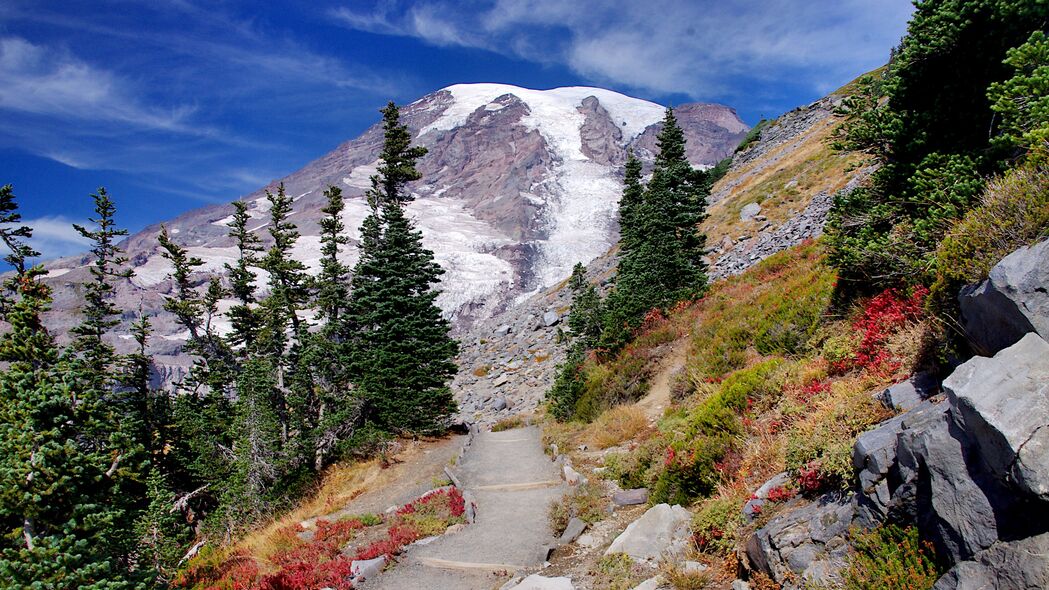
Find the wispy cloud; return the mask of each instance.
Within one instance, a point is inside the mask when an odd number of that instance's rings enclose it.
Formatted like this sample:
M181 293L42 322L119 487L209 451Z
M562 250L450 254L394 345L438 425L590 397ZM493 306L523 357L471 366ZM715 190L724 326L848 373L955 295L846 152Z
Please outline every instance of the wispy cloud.
M481 0L465 3L442 0L428 0L407 5L385 2L369 10L337 8L330 15L349 28L380 34L412 36L439 46L457 45L484 49L543 63L559 63L596 82L609 82L659 93L683 93L694 97L737 96L744 91L741 83L748 80L801 85L820 90L883 63L902 34L912 6L909 0L843 0L829 4L804 0L671 1L539 0Z
M62 216L47 216L33 219L23 220L22 225L27 225L33 229L33 235L28 242L33 248L41 253L40 260L47 260L83 252L90 247L90 242L73 229L72 224L76 223L85 224L83 220L72 220Z
M185 106L169 109L150 108L137 103L129 86L111 72L91 66L63 50L35 44L18 37L0 38L0 108L40 115L48 115L78 120L118 122L141 127L181 132L194 131L184 123L193 108Z

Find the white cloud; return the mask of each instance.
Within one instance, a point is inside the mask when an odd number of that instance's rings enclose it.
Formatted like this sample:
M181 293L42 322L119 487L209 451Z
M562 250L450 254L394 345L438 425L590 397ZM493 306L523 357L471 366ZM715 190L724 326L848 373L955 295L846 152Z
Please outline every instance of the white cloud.
M147 128L186 132L185 118L192 110L185 107L168 110L148 108L137 103L129 86L112 73L92 66L63 51L35 44L18 37L0 38L0 108L40 115L57 116L68 119L116 122Z
M465 3L442 0L426 0L401 9L388 1L369 13L340 7L330 15L349 28L381 34L412 36L440 46L454 45L480 48L542 63L560 63L596 82L610 82L661 93L684 93L697 98L740 95L740 80L799 85L822 90L885 63L890 48L898 42L913 7L909 0L842 0L834 3L805 0L744 0L724 1L624 0L613 2L602 0L487 0Z
M21 225L27 225L33 229L33 235L28 241L29 245L41 253L41 259L46 260L84 252L90 248L90 241L83 237L72 227L73 223L85 224L85 221L76 221L60 216L46 216L33 219L23 220Z

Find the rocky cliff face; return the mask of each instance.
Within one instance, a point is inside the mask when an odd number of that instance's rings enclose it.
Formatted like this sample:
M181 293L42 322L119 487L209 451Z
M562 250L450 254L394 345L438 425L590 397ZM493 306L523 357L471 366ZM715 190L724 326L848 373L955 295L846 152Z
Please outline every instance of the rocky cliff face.
M462 330L565 278L576 262L587 263L608 250L618 240L617 207L621 186L621 168L630 149L650 163L664 109L659 105L597 88L574 87L539 91L498 84L453 85L403 107L402 116L417 143L430 149L419 165L424 179L409 188L417 197L408 207L445 272L439 304ZM346 198L345 222L353 239L367 211L363 195L378 164L383 132L379 124L298 171L243 198L254 220L254 229L265 241L268 209L265 193L282 181L295 202L292 219L301 233L295 256L316 271L320 259L319 222L324 190L330 185L340 186ZM179 352L185 337L161 309L164 297L170 294L169 265L157 252L158 224L129 237L125 245L135 277L117 287L116 303L130 320L141 312L151 316L158 333L153 344L163 370L179 373L188 361ZM687 137L690 160L697 166L710 166L729 154L748 129L731 108L710 104L687 104L676 111ZM232 205L196 209L164 224L174 238L206 263L197 278L202 283L237 256L227 235ZM86 257L72 257L48 265L57 297L50 322L59 335L79 320L80 284L87 280ZM356 260L356 242L344 252L349 264Z

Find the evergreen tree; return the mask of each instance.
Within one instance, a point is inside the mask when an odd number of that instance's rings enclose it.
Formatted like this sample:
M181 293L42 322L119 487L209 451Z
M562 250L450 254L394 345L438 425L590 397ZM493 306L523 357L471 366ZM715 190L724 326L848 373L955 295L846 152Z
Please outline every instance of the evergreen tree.
M114 589L131 587L133 575L127 557L125 501L114 493L123 475L118 468L120 456L110 446L96 444L100 430L113 423L101 424L100 393L89 389L97 379L86 365L61 354L42 323L41 314L50 307L50 289L38 280L46 273L42 267L27 267L26 258L38 255L21 240L31 237L30 228L0 225L0 239L12 250L7 259L16 270L4 283L2 318L11 327L0 339L0 360L9 365L0 375L0 580L5 587L76 588ZM12 190L7 186L0 190L0 220L10 224L19 222ZM103 313L92 318L104 322L108 318ZM101 337L105 330L88 334Z
M320 221L322 250L321 272L317 278L317 294L315 299L319 317L328 320L329 324L335 325L346 305L349 291L348 284L349 268L339 260L340 248L349 242L349 238L344 234L345 228L341 215L344 209L344 203L341 189L332 185L324 192L328 202L320 211L326 216Z
M580 263L576 263L569 281L569 286L572 292L572 302L567 322L573 336L586 348L593 348L597 343L603 327L603 309L601 299L594 286L587 280L585 267Z
M168 479L160 469L152 469L146 483L146 498L149 504L136 521L135 529L138 542L137 559L151 572L151 576L157 585L163 586L172 581L175 576L178 563L184 551L184 547L191 538L191 532L180 520L179 513L173 510L174 494L169 486Z
M686 158L685 139L672 110L668 108L658 139L659 152L650 182L642 189L640 183L640 166L635 163L630 165L622 203L628 207L625 216L621 213L621 223L624 239L614 287L607 300L603 331L599 343L599 347L616 350L625 344L650 310L664 308L678 301L694 298L706 287L706 268L702 258L706 238L698 227L705 217L705 209L710 183L706 174L693 168Z
M644 188L641 182L642 172L642 165L631 150L625 167L624 188L619 204L620 232L620 246L621 254L634 250L639 242L640 221L638 217L643 206Z
M241 357L245 356L254 349L260 327L260 319L254 305L257 301L255 284L256 274L250 269L259 265L258 257L262 249L258 236L247 228L250 217L247 210L247 204L242 201L235 201L233 205L235 210L228 227L230 227L229 236L234 239L238 252L238 259L236 265L226 264L231 286L231 293L238 302L229 311L229 318L232 329L228 339L232 347L242 346Z
M236 434L233 450L235 458L234 470L225 487L224 503L226 508L227 530L230 534L240 526L254 523L268 512L268 493L270 486L278 477L281 467L280 447L281 429L279 418L272 405L272 396L276 386L274 379L275 370L267 358L255 358L246 361L237 381L237 409L234 427Z
M71 331L75 336L74 349L83 355L89 377L93 380L96 387L104 388L111 384L115 359L114 348L102 337L120 322L116 319L120 312L110 300L115 288L113 281L131 277L131 269L120 269L127 261L117 245L118 238L127 235L127 230L117 228L114 219L115 205L103 186L92 196L97 217L89 220L98 227L92 230L74 223L74 229L82 236L91 241L94 262L90 269L93 280L85 286L84 320Z
M410 132L400 123L398 108L391 102L383 111L385 140L379 168L367 197L372 210L362 225L361 257L354 271L350 299L343 325L351 357L351 379L366 400L368 417L384 428L424 431L437 429L456 407L448 384L456 369L453 359L458 351L458 343L448 335L450 326L435 303L438 292L434 289L443 271L434 260L433 253L422 246L422 237L405 214L403 206L413 198L405 189L406 184L421 177L414 163L427 152L424 148L410 146Z

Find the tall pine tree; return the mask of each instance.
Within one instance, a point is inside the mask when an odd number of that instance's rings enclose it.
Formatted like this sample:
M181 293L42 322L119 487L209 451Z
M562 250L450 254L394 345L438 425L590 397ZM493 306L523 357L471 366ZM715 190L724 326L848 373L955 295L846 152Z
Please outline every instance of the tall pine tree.
M344 323L346 342L351 351L351 379L367 401L367 417L382 427L396 430L427 431L438 429L456 407L448 384L456 369L454 358L458 351L458 343L448 335L450 325L435 303L438 293L435 288L443 271L434 260L433 253L422 246L422 237L405 213L403 206L414 198L406 189L406 184L422 177L414 165L426 152L425 148L411 146L411 138L406 126L400 123L398 107L391 102L383 109L384 143L380 165L367 196L372 211L362 225L361 257L354 271L350 300Z

